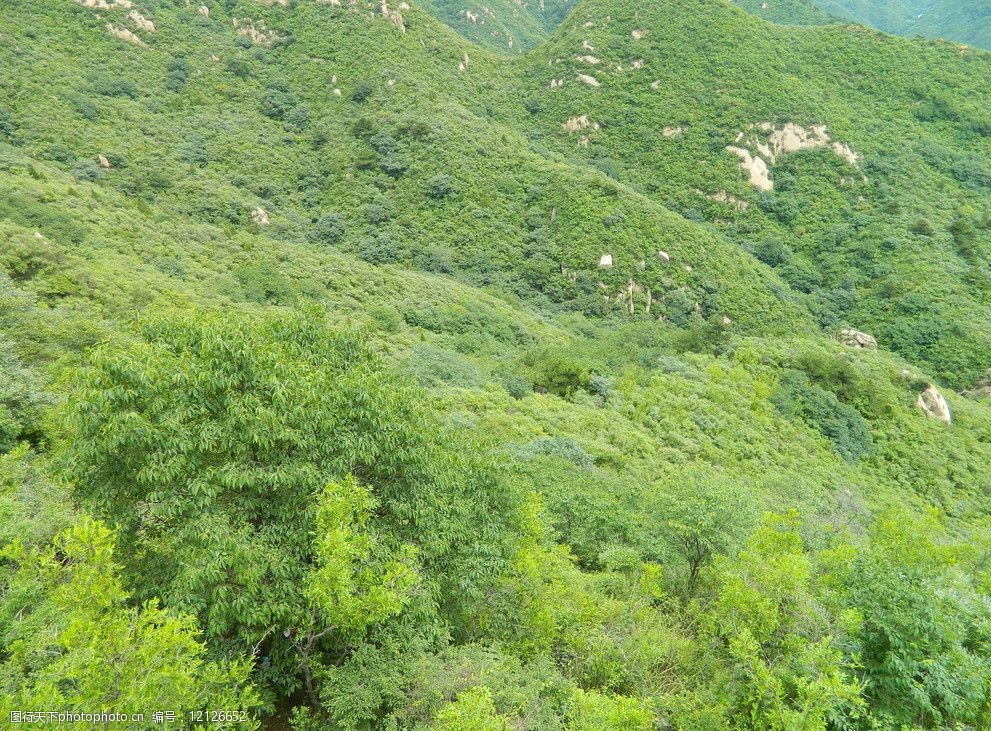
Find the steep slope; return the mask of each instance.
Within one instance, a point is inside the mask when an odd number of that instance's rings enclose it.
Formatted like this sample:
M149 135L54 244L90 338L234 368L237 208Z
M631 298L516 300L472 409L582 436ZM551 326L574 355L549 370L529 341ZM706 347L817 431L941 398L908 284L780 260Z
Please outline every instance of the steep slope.
M536 112L520 120L543 145L609 170L614 177L689 218L705 222L776 268L795 289L810 294L821 322L829 329L844 321L877 334L883 345L927 366L961 388L972 383L984 372L989 344L989 239L987 195L991 181L989 55L944 45L924 46L844 26L787 30L771 27L720 2L698 2L632 11L612 2L583 3L551 43L527 59L527 81L519 93L532 99ZM593 126L574 134L565 125L579 115Z
M764 19L775 23L801 25L819 25L837 22L837 18L824 11L810 0L734 0L735 4L747 11Z
M927 0L900 0L896 2L874 2L862 0L816 0L816 4L826 12L891 33L909 37L918 36L947 39L991 50L991 3L986 0L953 0L938 2Z
M724 271L720 286L704 298L706 312L727 316L745 326L793 330L804 317L793 297L782 297L775 277L730 244L594 171L573 167L533 149L516 131L492 123L486 100L505 83L506 63L481 54L415 11L407 12L405 34L386 18L358 19L331 8L310 4L296 9L292 45L238 49L233 21L278 29L288 11L255 7L251 22L241 16L204 18L191 9L179 12L172 27L164 14L148 44L176 42L167 52L112 40L90 10L74 9L75 23L88 22L93 58L83 66L102 71L62 75L81 61L71 46L60 50L55 38L43 51L51 63L18 89L15 115L40 141L28 148L45 157L71 156L70 166L92 167L100 155L118 163L93 173L126 194L154 197L157 205L216 225L256 227L251 211L263 210L273 230L295 239L320 238L375 263L401 263L495 285L521 296L581 309L603 310L603 292L620 298L631 277L636 277L636 313L647 307L647 294L688 287L702 298L701 271ZM169 66L182 53L185 80L179 92L168 92ZM61 113L52 118L40 89L57 90ZM393 66L400 47L422 47L399 71ZM339 223L340 233L317 231L320 218ZM606 254L613 255L614 267L598 267ZM362 55L348 49L356 34Z
M466 0L428 0L420 6L466 38L482 46L508 54L519 54L531 49L546 39L551 32L557 27L574 5L574 0L496 0L492 2L470 2Z

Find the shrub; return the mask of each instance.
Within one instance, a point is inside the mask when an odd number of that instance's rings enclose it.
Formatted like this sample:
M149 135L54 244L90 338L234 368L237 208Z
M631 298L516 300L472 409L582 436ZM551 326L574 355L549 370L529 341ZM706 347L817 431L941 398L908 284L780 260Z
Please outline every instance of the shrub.
M359 240L357 246L357 254L362 260L372 264L383 264L394 263L399 260L400 245L392 236L384 232L368 234Z
M785 263L790 260L793 254L792 249L777 239L767 239L754 246L754 255L757 259L771 267L776 267Z
M680 288L664 294L663 301L666 314L670 321L680 327L686 326L696 315L696 299L688 288Z
M92 161L88 160L81 160L74 165L73 174L80 180L90 182L94 182L102 179L105 175L105 171L99 165Z
M374 85L371 81L363 80L356 85L352 92L351 96L352 100L358 103L364 102L374 91Z
M49 147L47 151L48 158L56 162L67 164L72 163L76 161L76 156L74 152L61 144L54 144Z
M311 234L312 240L322 243L330 245L338 243L342 239L346 229L346 220L343 214L336 212L332 212L321 215L315 223Z
M483 386L486 380L478 368L459 354L439 347L424 344L415 346L410 353L406 368L423 385L429 387L444 385L463 388L477 388Z
M454 182L452 176L445 174L439 174L427 181L427 187L429 196L436 200L443 199L452 193L454 189Z
M301 131L305 130L310 125L310 109L308 105L304 104L299 104L291 109L285 116L285 121L296 130Z
M389 333L396 333L403 329L405 322L402 316L396 308L390 305L384 304L379 305L373 305L368 308L368 312L376 326L379 330Z
M805 373L798 371L787 371L781 380L779 387L772 396L772 402L785 415L799 418L832 442L836 451L848 462L855 462L871 450L871 440L867 422L856 409L839 401L835 394L811 383Z
M368 140L369 144L380 154L387 155L395 153L397 148L398 143L391 135L386 132L379 132L371 136Z
M298 104L298 98L290 91L282 85L274 85L267 88L262 97L261 104L261 113L270 118L281 120L285 118Z
M291 283L272 262L262 261L241 266L233 272L243 288L245 298L249 301L260 303L287 303L293 301L294 295Z
M97 74L89 78L90 86L94 92L102 96L117 97L127 97L133 99L137 98L138 94L137 89L131 82L118 76L111 76L103 74Z
M227 71L236 77L242 79L248 78L251 74L251 66L246 60L238 58L231 58L226 62L225 67Z
M14 352L12 345L9 341L0 338L0 453L5 452L14 447L19 440L28 440L34 442L39 438L39 419L42 405L47 401L34 376L20 361Z
M80 116L89 121L96 121L100 116L99 108L85 95L81 94L72 94L67 97L69 102Z
M387 200L380 198L364 206L364 215L367 221L372 224L380 224L388 221L391 217L391 212Z
M532 459L537 456L545 456L563 459L583 468L592 468L595 464L594 457L590 454L576 441L569 437L537 437L517 450L517 455L524 459Z
M199 134L194 132L187 135L183 143L179 148L179 158L184 162L195 165L205 165L209 160L209 154L205 138Z
M577 391L588 387L590 374L586 364L578 357L561 350L547 348L529 355L525 360L535 390L556 395L568 399Z
M391 177L396 178L400 177L405 173L410 165L402 155L394 154L386 156L382 161L381 166L383 171Z
M191 68L185 56L177 56L168 63L167 68L166 87L172 91L180 91L186 83L191 73Z
M9 141L13 141L16 130L16 124L12 113L6 109L0 109L0 139Z

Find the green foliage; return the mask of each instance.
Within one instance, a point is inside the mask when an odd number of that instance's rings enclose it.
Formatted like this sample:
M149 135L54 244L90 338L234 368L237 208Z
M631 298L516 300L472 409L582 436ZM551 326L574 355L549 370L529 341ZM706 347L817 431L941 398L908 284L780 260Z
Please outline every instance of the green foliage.
M298 97L282 82L278 82L266 89L261 99L261 112L266 116L278 120L285 119L296 107L299 103Z
M20 441L24 440L34 443L39 442L41 409L49 399L42 390L34 373L26 368L14 352L10 342L0 338L0 453L11 450Z
M332 212L321 215L314 224L312 235L315 241L329 245L337 244L343 237L346 230L346 220L343 214L336 212Z
M178 150L179 158L184 162L195 165L202 165L209 162L210 157L206 139L201 135L197 133L192 133L187 136L185 140Z
M970 0L951 0L936 5L920 0L898 0L893 2L875 3L864 0L815 0L816 5L830 13L848 20L874 26L887 32L912 37L946 38L985 48L991 47L991 25L987 11L983 3Z
M369 624L377 623L399 612L405 603L405 596L414 582L415 549L409 547L383 565L376 566L381 548L366 529L377 502L367 488L356 485L353 475L349 475L339 484L329 484L318 498L316 510L315 547L316 568L309 574L305 591L310 601L325 615L324 623L333 626L350 635L361 633Z
M459 605L466 604L498 563L497 533L508 516L470 519L501 492L491 474L458 458L442 456L430 435L429 421L415 410L412 393L397 384L352 337L329 332L314 318L284 315L257 325L232 319L153 322L144 329L144 342L124 351L106 347L96 350L79 376L79 392L66 416L74 437L64 458L66 473L87 505L120 527L127 571L141 586L151 588L169 605L197 615L210 642L239 651L265 645L273 662L267 676L280 685L292 685L297 628L274 634L272 629L310 627L302 671L310 684L309 655L317 650L316 639L353 632L366 609L368 623L397 611L409 573L410 549L403 548L379 570L369 566L375 542L362 531L373 502L367 490L341 478L350 473L375 486L381 528L417 547L430 573L465 559L455 537L469 526L477 539L489 535L489 557L475 564L473 580L463 585ZM355 590L349 581L373 581L386 576L392 588ZM470 478L457 489L450 481L455 471ZM330 612L311 617L310 604ZM471 490L471 499L454 497L458 490ZM134 420L132 406L138 404L142 415ZM313 560L319 568L307 578Z
M0 139L10 143L14 140L17 128L15 120L10 110L6 109L0 109Z
M368 80L362 80L356 84L351 93L351 99L358 103L362 103L371 96L375 89L374 84Z
M839 400L836 395L809 381L808 376L802 371L787 371L782 376L779 388L771 399L783 414L803 420L832 442L838 453L848 461L855 462L871 451L871 440L868 423L855 408Z
M247 680L251 665L247 662L221 663L208 662L193 618L164 611L153 600L136 607L129 606L114 562L112 533L102 524L85 518L58 536L51 547L32 550L17 542L3 549L3 559L14 566L6 575L0 606L0 640L4 648L0 709L8 719L12 710L40 708L69 712L133 713L146 708L168 709L180 712L220 708L235 709L245 715L242 722L220 722L220 728L258 728L258 722L251 719L259 700ZM155 728L151 717L134 728Z
M179 92L185 85L192 72L192 68L185 56L177 56L168 62L167 69L166 87L172 91Z
M648 704L639 699L608 695L593 691L586 692L579 689L575 691L569 703L566 728L570 731L647 731L654 727L655 717Z
M864 618L857 639L865 694L883 725L940 728L954 722L980 727L988 721L988 695L991 684L991 666L987 654L991 625L991 613L969 578L959 571L959 547L948 541L938 520L933 515L923 519L901 515L882 516L873 528L870 548L858 555L847 577L850 605Z
M181 2L147 2L154 35L120 9L13 1L0 18L0 62L0 412L0 544L23 543L0 567L3 679L9 692L125 694L143 704L158 692L199 699L258 687L267 722L307 731L432 728L809 730L985 727L991 434L981 379L990 350L987 56L951 44L902 41L838 23L802 30L771 25L717 0L635 5L625 0L572 2L457 4L442 0L361 11L328 3L211 3L208 16ZM788 124L825 128L840 145L766 155L775 189L756 191L727 147ZM779 0L754 9L763 18L824 20L801 0ZM927 418L915 401L930 382L950 401L952 426ZM101 563L64 561L71 531L83 525ZM835 332L852 327L877 336L877 350L837 344ZM68 630L73 622L106 644L106 657ZM802 515L773 520L747 539L765 509ZM110 35L108 23L135 31L143 46ZM946 512L938 523L919 519L932 503ZM488 49L458 38L432 14Z
M429 727L433 731L508 731L511 727L505 718L499 716L495 709L490 691L483 686L479 686L460 695L457 700L443 708Z
M831 632L850 632L857 622L854 614L843 615L836 626L830 625L818 607L811 563L803 549L795 515L771 517L738 558L722 560L717 567L717 601L707 619L707 636L724 644L730 662L719 694L726 699L730 728L779 730L796 729L825 729L830 721L856 711L860 705L859 688L850 659L842 654L846 638Z
M445 174L440 174L431 178L427 181L428 193L431 198L439 200L448 196L454 192L454 182L452 176Z
M688 597L694 593L701 571L718 556L732 554L741 544L755 521L752 511L754 500L753 492L745 482L711 470L695 468L666 476L658 486L656 517L662 526L660 539L668 543L670 551L684 567L684 591Z
M587 364L577 357L561 350L543 349L529 354L525 362L528 368L528 376L536 390L567 398L573 395L577 390L587 388L591 375Z

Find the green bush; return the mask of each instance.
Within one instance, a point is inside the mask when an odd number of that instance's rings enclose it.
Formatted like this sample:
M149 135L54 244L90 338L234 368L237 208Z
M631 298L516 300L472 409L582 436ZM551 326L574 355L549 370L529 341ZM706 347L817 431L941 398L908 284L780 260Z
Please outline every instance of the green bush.
M530 381L534 384L534 389L540 392L548 393L569 399L578 390L588 388L590 377L589 365L576 355L558 349L546 348L528 354L524 361L527 368Z
M454 190L454 182L452 176L445 174L440 174L430 178L427 182L428 195L433 199L438 200L449 196Z
M346 230L346 219L343 213L337 212L332 212L321 215L314 224L311 234L313 240L323 244L332 245L338 243L343 237Z
M867 422L855 408L839 401L836 395L812 383L803 371L786 371L780 381L779 387L772 396L772 401L783 414L800 419L829 439L838 453L848 462L855 462L871 451L871 438Z
M281 83L275 83L266 89L262 96L261 103L261 113L273 119L282 120L286 118L288 114L298 106L299 102L298 97L289 90L287 86Z
M375 90L374 84L370 81L364 80L358 83L354 88L351 95L352 100L358 103L364 102Z
M180 146L178 152L180 160L187 163L195 165L204 165L209 162L210 156L206 139L198 133L194 132L187 135L184 141Z
M80 180L88 182L95 182L105 177L106 173L104 169L96 163L90 160L80 160L73 166L73 174Z
M13 141L17 129L15 120L13 115L8 109L0 109L0 140Z
M192 71L191 67L185 56L177 56L170 60L166 68L167 72L166 83L166 87L170 90L176 92L180 91L185 85Z

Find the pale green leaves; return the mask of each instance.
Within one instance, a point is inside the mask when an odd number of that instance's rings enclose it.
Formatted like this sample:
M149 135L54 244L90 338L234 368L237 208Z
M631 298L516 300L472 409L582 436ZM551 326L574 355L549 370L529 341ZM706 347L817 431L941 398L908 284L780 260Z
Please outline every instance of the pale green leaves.
M310 601L319 611L324 621L347 635L357 634L370 624L379 622L401 611L417 578L415 567L416 549L407 545L389 556L378 536L373 533L370 522L377 503L371 492L349 475L339 483L330 483L318 497L314 549L317 566L307 578L306 592Z

